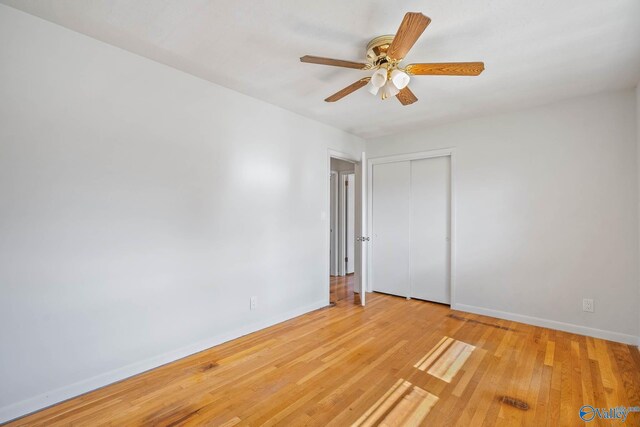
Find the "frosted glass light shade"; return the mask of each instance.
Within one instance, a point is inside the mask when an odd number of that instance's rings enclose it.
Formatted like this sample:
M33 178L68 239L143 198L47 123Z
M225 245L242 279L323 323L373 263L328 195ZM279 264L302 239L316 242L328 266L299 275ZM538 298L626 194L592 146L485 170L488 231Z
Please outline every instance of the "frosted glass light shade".
M400 90L403 89L409 84L410 80L410 76L406 73L397 69L394 69L391 74L391 80L396 88Z
M383 91L383 99L386 99L394 96L398 94L400 90L396 88L391 82L387 82L384 87Z
M380 88L373 85L372 81L370 80L366 87L367 91L373 95L377 95Z
M385 85L385 84L387 80L387 69L383 68L379 68L372 74L370 82L374 87L380 88Z

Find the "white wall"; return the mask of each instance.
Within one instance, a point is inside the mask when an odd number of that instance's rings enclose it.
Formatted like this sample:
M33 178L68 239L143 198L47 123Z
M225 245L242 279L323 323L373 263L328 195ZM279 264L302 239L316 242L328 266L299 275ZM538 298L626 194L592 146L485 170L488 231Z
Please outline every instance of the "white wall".
M639 334L638 314L640 303L638 288L638 171L636 149L636 96L633 90L595 95L518 112L475 119L410 133L390 136L367 141L367 155L371 157L455 147L456 262L455 295L456 308L627 342L636 342ZM582 312L582 298L595 299L595 313Z
M636 87L636 122L637 144L637 154L638 176L638 206L639 214L638 219L640 223L640 83ZM640 335L640 309L637 310L638 316L639 328L638 330ZM640 224L639 225L639 245L640 243ZM640 293L640 279L638 282L639 290ZM638 345L640 348L640 336L638 341ZM640 252L638 263L640 267ZM639 300L640 302L640 295Z
M335 158L331 158L330 162L332 171L341 172L354 172L355 170L355 165L354 163L339 159Z
M5 6L0 6L0 389L0 422L284 319L327 304L328 226L327 149L360 155L364 144L361 139L59 27ZM249 296L258 296L258 310L249 311Z

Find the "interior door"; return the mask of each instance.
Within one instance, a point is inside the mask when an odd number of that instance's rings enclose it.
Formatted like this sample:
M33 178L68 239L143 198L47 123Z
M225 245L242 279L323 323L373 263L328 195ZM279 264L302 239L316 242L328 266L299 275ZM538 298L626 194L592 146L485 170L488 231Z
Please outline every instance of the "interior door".
M450 300L450 217L451 195L450 170L450 157L442 157L430 158L411 161L411 286L411 296L420 299L449 304Z
M372 183L372 252L371 256L372 268L372 286L375 291L406 297L410 296L410 285L411 213L411 174L409 161L377 164L373 166Z
M367 182L366 184L367 170L366 154L363 152L361 156L361 161L355 165L355 225L355 233L356 237L355 246L355 280L354 291L359 294L361 305L364 306L366 302L367 278L367 253L369 238L367 234L367 226L366 209L367 203L366 196Z

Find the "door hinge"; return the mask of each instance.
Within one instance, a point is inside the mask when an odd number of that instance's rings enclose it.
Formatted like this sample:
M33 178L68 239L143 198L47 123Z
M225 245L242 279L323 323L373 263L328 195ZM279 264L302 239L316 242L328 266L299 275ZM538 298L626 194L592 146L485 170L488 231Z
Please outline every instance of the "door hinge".
M349 182L347 181L345 181L345 186L347 186L348 188Z
M348 263L348 257L345 257L345 263Z

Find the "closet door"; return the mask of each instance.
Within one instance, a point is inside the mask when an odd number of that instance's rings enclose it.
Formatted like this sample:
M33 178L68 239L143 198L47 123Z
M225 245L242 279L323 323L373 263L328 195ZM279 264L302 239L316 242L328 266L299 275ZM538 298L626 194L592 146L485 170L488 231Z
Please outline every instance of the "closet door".
M410 221L411 174L409 161L378 164L373 166L372 183L372 233L371 246L372 290L400 296L409 296L410 272L410 242L411 238Z
M450 304L450 210L451 202L450 173L450 157L438 157L411 161L411 296L419 299Z

